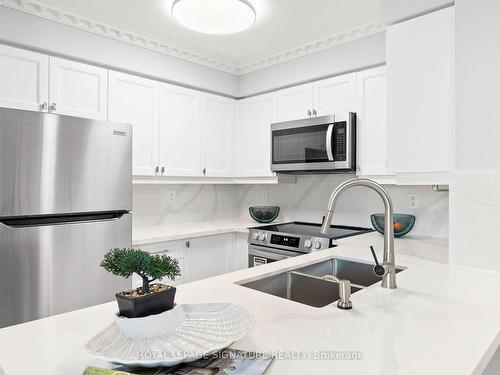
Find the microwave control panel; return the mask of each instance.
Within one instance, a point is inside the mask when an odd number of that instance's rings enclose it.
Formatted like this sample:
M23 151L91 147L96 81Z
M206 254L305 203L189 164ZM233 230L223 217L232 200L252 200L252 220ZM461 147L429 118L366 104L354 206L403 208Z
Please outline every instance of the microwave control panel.
M347 122L338 122L334 124L334 137L333 152L335 161L346 161L347 151Z

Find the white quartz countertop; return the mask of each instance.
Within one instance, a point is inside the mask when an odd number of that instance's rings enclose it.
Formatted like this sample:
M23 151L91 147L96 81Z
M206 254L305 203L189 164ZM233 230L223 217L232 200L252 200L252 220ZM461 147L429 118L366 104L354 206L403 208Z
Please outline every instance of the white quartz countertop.
M179 286L176 299L178 303L231 302L244 305L255 314L256 323L251 333L232 346L245 350L274 352L281 357L272 366L270 374L454 374L480 374L500 343L500 274L475 270L444 264L447 256L447 243L443 240L416 238L396 240L396 260L398 265L408 267L397 275L398 288L394 290L382 289L379 283L352 294L353 311L341 311L334 304L321 308L310 307L240 286L236 282L337 256L359 259L372 260L367 244L375 244L380 259L382 238L376 232L341 241L338 247ZM85 366L92 363L83 347L89 339L113 321L117 308L113 302L0 330L0 364L6 374L80 374ZM359 360L312 359L320 353L345 352L362 352L363 358Z
M132 241L134 246L142 244L178 240L190 238L237 232L248 233L248 228L261 226L270 224L260 224L250 219L236 218L237 219L215 220L210 220L198 222L173 223L162 225L157 225L138 227L133 227ZM273 224L280 223L277 219Z

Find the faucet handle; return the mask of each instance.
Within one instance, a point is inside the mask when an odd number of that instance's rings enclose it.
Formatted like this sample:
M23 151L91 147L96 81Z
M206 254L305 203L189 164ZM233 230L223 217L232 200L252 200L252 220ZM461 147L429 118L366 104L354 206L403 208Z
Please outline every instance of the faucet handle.
M379 264L375 251L373 246L370 246L370 249L375 262L375 266L373 267L373 271L376 276L382 277L387 274L388 270L388 268L384 265Z

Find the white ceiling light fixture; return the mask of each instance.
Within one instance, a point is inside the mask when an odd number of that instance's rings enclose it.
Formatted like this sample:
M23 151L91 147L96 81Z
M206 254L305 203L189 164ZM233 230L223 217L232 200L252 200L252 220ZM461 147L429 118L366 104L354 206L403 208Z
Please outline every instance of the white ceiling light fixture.
M236 33L244 30L252 26L256 20L256 13L254 8L248 0L175 0L172 5L171 12L174 18L178 22L186 28L202 33L219 35Z

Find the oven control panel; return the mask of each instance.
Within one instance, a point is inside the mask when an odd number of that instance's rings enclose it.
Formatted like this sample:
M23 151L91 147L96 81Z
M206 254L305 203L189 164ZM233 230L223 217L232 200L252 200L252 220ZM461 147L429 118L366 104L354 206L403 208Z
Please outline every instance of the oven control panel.
M285 246L289 247L298 248L300 244L300 238L298 237L285 236L283 235L271 234L270 244L275 245Z

